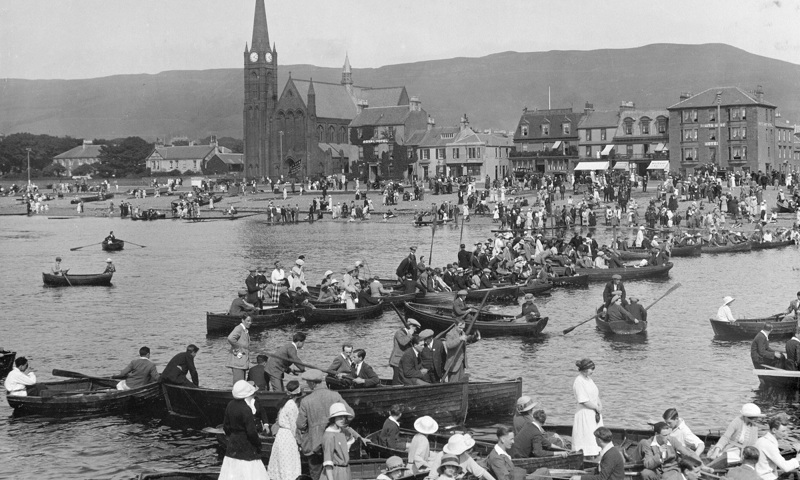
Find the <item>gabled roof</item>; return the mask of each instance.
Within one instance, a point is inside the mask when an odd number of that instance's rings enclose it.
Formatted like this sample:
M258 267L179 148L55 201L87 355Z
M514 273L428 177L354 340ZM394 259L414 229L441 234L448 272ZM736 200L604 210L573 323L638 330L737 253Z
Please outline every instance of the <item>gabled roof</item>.
M771 107L777 106L763 100L759 102L751 93L745 91L738 87L714 87L706 90L687 99L673 105L667 108L667 110L689 108L705 108L717 105L717 93L721 91L721 101L720 105L723 107L730 106L736 106L759 105Z
M659 117L669 118L669 114L667 110L624 110L619 113L619 124L622 124L625 118L630 118L636 121L644 117L648 117L651 121L655 121Z
M460 131L460 127L456 126L434 127L429 130L419 130L412 133L406 143L406 145L416 146L424 148L431 148L444 147L448 144L453 142ZM443 133L447 138L442 138Z
M372 126L388 126L403 125L408 117L412 113L408 106L391 106L387 107L371 107L365 109L354 118L350 124L350 127Z
M242 165L244 164L243 160L244 154L228 153L216 153L211 157L212 159L215 157L219 159L226 164L233 165Z
M582 113L569 112L569 109L552 110L529 111L522 114L519 125L525 124L529 126L529 131L527 136L522 136L519 127L515 130L514 140L519 141L527 140L542 141L577 138L577 131ZM564 135L561 130L561 124L570 123L572 128L569 135ZM544 124L548 124L550 128L549 135L541 135L541 126Z
M54 157L54 160L84 158L99 158L100 152L102 145L82 145L73 148Z
M578 125L578 128L582 129L601 128L609 128L618 126L620 112L616 110L614 111L593 111L583 116Z
M155 147L155 152L164 160L190 160L203 159L215 151L215 146L204 145L202 146L183 146Z
M405 95L405 87L380 87L376 88L368 87L362 87L354 86L353 91L355 96L360 99L366 100L369 107L392 106L400 105L404 103L404 99L408 97Z
M448 145L458 146L460 145L481 144L488 147L509 146L513 146L513 140L505 135L481 133L475 131L468 127L458 133L454 140L448 143Z
M316 115L320 118L346 119L351 120L358 114L357 102L362 99L367 101L369 108L378 107L397 106L404 102L405 87L395 87L377 88L353 86L351 94L345 85L318 81L313 81L313 90L315 95ZM294 84L306 106L308 105L308 96L311 80L290 79Z

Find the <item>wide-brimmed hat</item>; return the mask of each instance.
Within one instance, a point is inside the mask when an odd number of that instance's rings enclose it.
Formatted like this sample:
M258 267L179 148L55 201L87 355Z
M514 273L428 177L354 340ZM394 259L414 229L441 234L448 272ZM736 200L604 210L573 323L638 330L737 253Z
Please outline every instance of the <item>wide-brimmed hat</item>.
M343 403L338 402L331 405L329 409L329 419L332 418L344 416L351 418L355 415L347 411L347 409Z
M451 466L456 467L459 473L461 472L462 468L459 463L457 457L452 455L444 455L441 460L440 465L437 470L440 475L446 466Z
M753 418L758 417L762 417L766 416L761 413L760 407L753 403L747 403L742 406L741 415L745 417L749 417Z
M305 372L301 377L303 380L315 382L321 382L325 379L325 375L322 371L314 369L310 369Z
M532 293L528 293L524 295L524 299L525 301L532 300L534 299L534 295Z
M334 278L335 279L332 279L330 283L332 284L330 285L337 284L339 283L339 280Z
M243 380L238 380L234 385L232 389L232 393L235 399L244 399L249 397L255 393L257 389L253 384L247 381Z
M469 449L465 440L465 436L462 434L456 433L449 438L448 443L444 446L443 451L444 453L454 455L459 455L463 453Z
M521 413L532 410L538 403L528 396L522 396L517 400L516 405L516 409L518 413Z
M106 261L106 263L112 263L112 259L111 258L107 258Z
M394 471L405 469L406 467L402 459L398 456L390 456L386 461L386 469L384 473L390 473Z
M439 427L435 419L429 416L424 416L415 420L414 425L415 430L423 434L432 434L437 432Z
M297 259L295 262L295 264L299 266L303 266L305 262L301 259Z
M333 274L334 272L330 270L326 270L324 274L324 277L326 277Z
M735 301L735 298L734 298L730 296L725 296L723 299L723 305L727 305Z

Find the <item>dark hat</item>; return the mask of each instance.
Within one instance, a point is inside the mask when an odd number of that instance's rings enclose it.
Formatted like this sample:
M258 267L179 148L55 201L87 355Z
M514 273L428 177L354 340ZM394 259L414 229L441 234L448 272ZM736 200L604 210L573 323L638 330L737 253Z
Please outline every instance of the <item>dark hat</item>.
M418 249L417 248L416 246L413 246L409 247L411 251L415 251L414 252Z
M465 244L461 243L463 244L460 244L460 248L465 248Z

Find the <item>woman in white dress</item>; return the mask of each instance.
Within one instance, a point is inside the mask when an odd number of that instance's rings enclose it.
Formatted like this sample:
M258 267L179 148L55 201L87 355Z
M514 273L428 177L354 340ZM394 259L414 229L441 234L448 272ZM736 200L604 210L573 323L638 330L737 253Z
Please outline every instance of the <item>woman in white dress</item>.
M298 381L292 380L286 384L286 389L289 399L280 410L273 430L278 429L273 446L267 471L271 480L295 480L301 473L301 462L296 435L296 422L299 413L298 404L299 398L302 392Z
M578 409L574 416L573 431L572 429L573 450L583 450L584 456L595 456L600 453L600 449L595 440L594 431L603 424L601 413L602 407L598 389L591 377L596 367L592 360L585 358L575 363L580 373L574 381L573 389L578 405Z

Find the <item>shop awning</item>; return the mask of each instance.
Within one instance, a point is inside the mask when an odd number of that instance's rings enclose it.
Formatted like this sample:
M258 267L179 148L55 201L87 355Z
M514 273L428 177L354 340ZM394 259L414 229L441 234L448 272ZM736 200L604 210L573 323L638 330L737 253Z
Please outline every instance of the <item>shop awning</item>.
M574 169L576 171L586 171L603 170L607 170L610 162L579 162Z
M647 166L647 170L668 170L669 168L669 161L663 160L659 160L657 161L651 161L648 167Z
M555 149L559 148L562 142L560 141L556 141L551 148L551 149Z
M658 152L664 151L666 146L665 143L658 143L656 147L655 146L655 151Z
M616 170L629 170L630 166L629 162L625 161L619 161L614 165L613 169Z
M613 144L611 145L606 145L603 149L601 153L601 155L609 155L611 150L615 147Z

